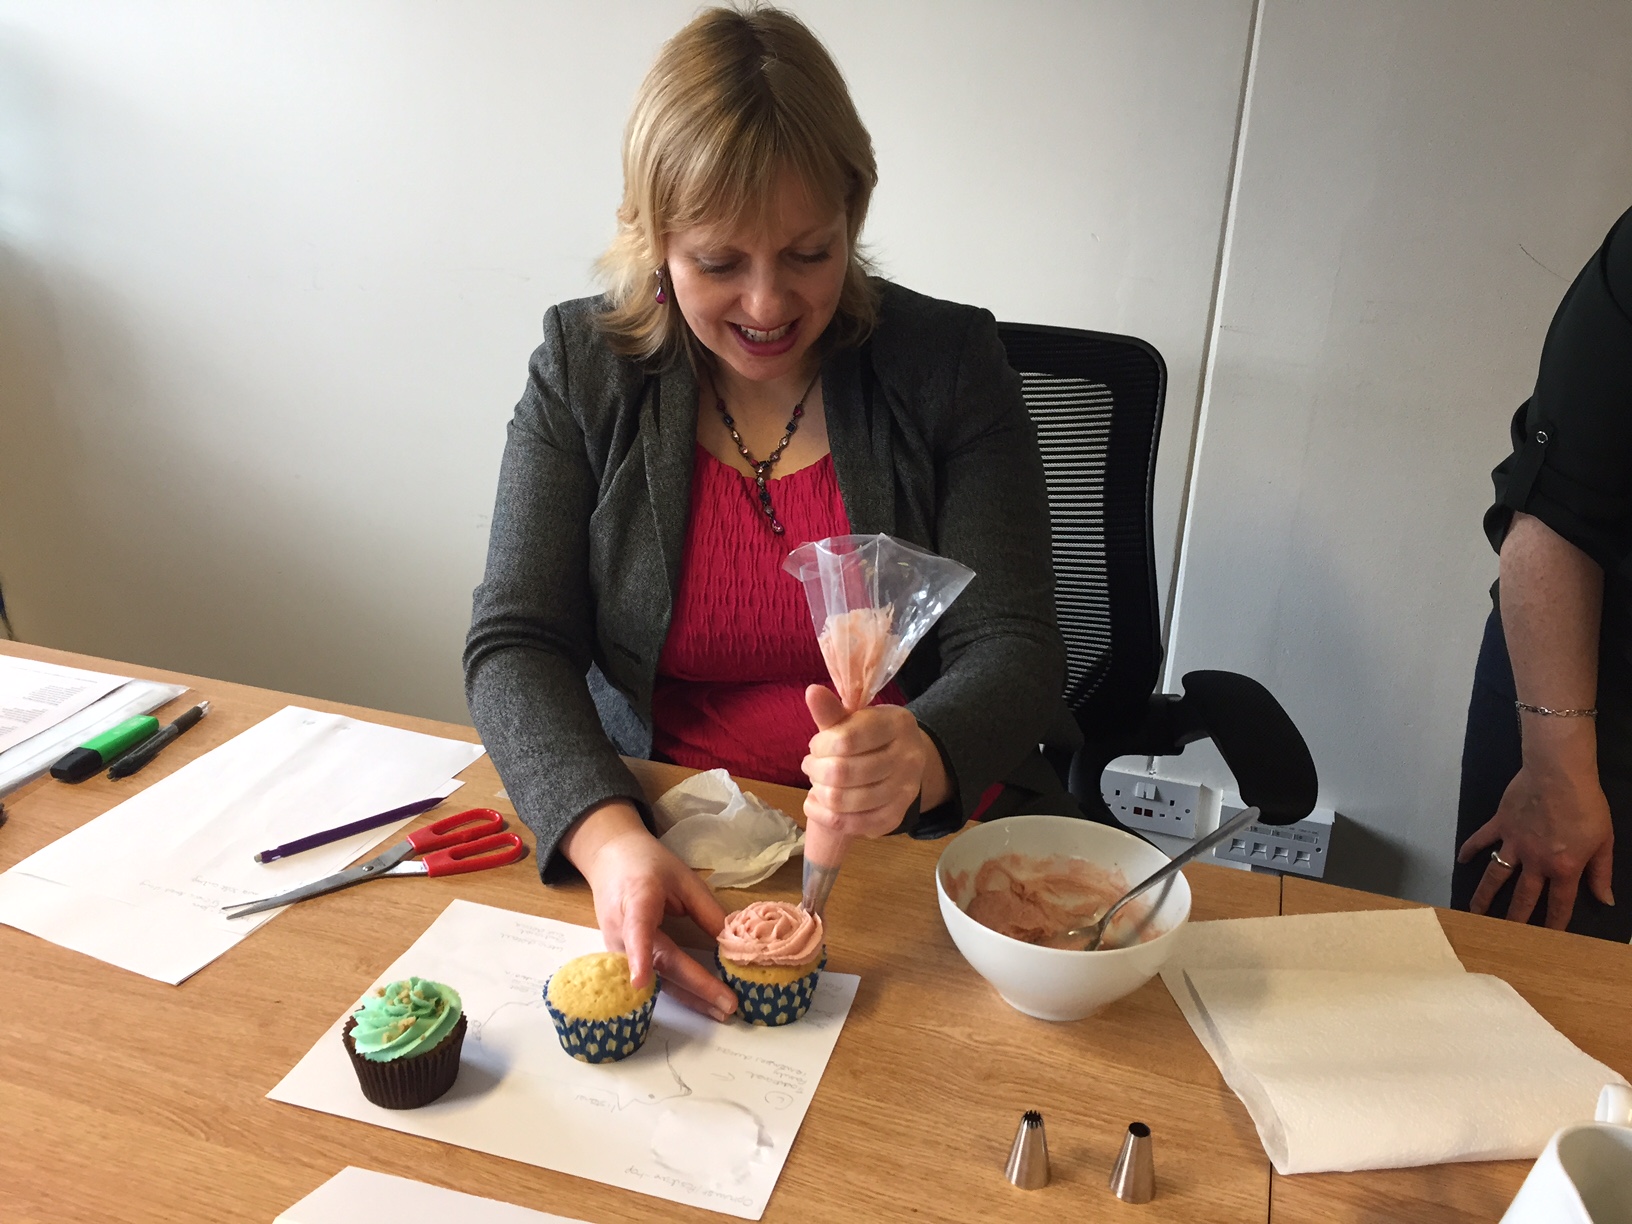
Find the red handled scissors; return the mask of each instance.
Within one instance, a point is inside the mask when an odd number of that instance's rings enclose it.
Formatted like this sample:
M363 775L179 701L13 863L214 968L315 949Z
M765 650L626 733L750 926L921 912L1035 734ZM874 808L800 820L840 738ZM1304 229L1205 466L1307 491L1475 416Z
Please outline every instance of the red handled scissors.
M525 855L525 844L517 834L505 831L505 818L493 809L474 809L447 816L416 831L375 857L301 887L267 898L222 907L228 918L241 917L333 892L364 881L384 876L424 875L433 877L484 870L514 863Z

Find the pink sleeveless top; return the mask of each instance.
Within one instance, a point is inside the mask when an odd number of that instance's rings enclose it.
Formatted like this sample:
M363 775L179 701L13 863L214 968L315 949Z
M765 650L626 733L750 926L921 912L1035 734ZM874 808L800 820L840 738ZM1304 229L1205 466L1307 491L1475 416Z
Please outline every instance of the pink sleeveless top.
M755 482L697 446L688 525L673 616L658 664L653 696L654 755L696 769L723 767L741 776L789 785L809 786L800 766L816 728L802 696L807 684L830 684L802 585L781 568L790 550L803 543L851 532L830 455L786 477L769 481L772 503L786 534L777 537L758 507ZM905 704L905 697L892 681L874 703Z

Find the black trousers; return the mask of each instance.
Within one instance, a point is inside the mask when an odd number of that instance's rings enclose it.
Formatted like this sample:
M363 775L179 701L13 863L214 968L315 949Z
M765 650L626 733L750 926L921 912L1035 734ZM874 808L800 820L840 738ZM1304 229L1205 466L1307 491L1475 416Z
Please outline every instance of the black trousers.
M1462 759L1456 847L1494 816L1503 794L1522 764L1520 733L1514 706L1515 683L1499 617L1494 610L1488 620L1475 671ZM1610 804L1615 832L1615 858L1612 885L1618 905L1607 908L1591 894L1583 878L1568 930L1625 943L1632 939L1632 769L1623 768L1628 746L1606 743L1600 726L1600 780ZM1454 865L1451 906L1465 911L1490 860L1484 852L1468 863ZM1518 875L1516 871L1494 898L1489 912L1504 916ZM1548 908L1545 890L1530 919L1531 925L1543 925Z

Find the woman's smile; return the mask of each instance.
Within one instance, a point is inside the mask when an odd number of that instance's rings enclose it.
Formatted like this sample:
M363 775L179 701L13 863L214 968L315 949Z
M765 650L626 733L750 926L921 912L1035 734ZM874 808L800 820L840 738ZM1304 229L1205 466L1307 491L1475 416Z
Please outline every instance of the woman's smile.
M732 322L728 324L742 347L756 357L774 357L791 350L796 344L798 337L798 319L771 329L759 329Z

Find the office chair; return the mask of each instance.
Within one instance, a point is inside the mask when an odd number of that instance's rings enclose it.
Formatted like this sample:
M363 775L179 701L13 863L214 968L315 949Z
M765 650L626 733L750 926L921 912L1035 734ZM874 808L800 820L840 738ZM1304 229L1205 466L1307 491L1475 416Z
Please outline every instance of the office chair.
M1100 776L1111 760L1122 755L1173 755L1198 739L1211 738L1232 773L1244 805L1260 808L1260 824L1285 825L1307 817L1317 799L1317 773L1304 740L1276 699L1259 682L1238 673L1196 670L1183 676L1183 696L1156 693L1162 656L1153 545L1152 510L1154 472L1165 391L1165 364L1153 346L1137 338L1065 328L999 323L999 332L1038 434L1048 485L1058 621L1067 650L1066 699L1086 742L1071 759L1051 761L1087 815L1104 823L1117 823L1100 795Z

